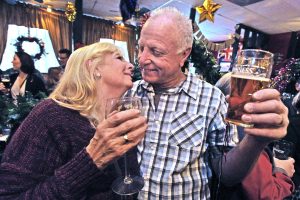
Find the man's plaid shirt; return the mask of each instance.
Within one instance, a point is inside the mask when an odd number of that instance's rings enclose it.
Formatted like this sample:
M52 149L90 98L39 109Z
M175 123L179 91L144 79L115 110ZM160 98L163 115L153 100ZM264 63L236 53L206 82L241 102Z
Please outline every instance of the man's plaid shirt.
M148 128L145 137L138 147L138 160L140 164L141 172L145 180L145 186L139 195L139 199L176 199L180 200L185 199L210 199L210 191L208 182L212 175L210 167L209 169L207 148L211 147L227 145L235 145L231 142L234 134L231 128L226 130L226 124L224 120L227 109L227 105L224 96L219 89L199 79L194 75L188 74L187 78L179 87L170 89L161 95L157 109L155 109L154 100L154 91L151 85L143 81L136 82L131 92L131 95L142 97L143 111L148 120Z

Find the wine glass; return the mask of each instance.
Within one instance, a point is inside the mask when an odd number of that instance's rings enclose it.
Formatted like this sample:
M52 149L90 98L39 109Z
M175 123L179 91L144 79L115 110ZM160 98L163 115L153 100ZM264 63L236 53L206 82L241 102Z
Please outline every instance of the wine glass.
M124 166L125 170L124 177L119 177L115 180L114 181L112 185L112 189L116 194L123 195L132 195L139 192L143 187L144 185L144 180L142 176L136 175L132 176L128 171L127 164L126 152L123 156L124 158ZM106 108L105 112L106 118L111 115L112 115L116 112L118 112L131 109L137 109L141 110L142 105L141 102L140 98L136 97L125 97L121 98L116 98L108 99L106 103Z

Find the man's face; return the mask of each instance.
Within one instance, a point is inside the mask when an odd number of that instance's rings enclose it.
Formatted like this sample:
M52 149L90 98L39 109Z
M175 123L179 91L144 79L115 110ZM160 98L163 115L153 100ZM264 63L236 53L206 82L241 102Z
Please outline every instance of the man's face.
M178 78L181 72L181 66L183 66L185 60L185 56L181 53L178 53L178 47L177 43L178 39L178 32L174 26L170 21L163 19L162 20L152 21L151 23L145 24L141 32L139 43L139 49L138 58L141 70L142 75L144 80L154 85L158 85L159 87L166 88L177 86L178 82Z
M69 57L68 58L67 54L63 53L59 53L59 57L58 55L59 59L59 60L61 64L62 65L66 65L67 62Z

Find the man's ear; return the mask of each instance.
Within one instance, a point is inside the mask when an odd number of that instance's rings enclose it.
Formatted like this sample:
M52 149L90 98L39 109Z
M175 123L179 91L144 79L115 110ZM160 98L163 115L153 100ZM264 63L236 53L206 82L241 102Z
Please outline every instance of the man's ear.
M185 49L182 53L181 52L182 56L180 63L180 67L182 67L184 64L189 55L190 55L192 48L189 48Z

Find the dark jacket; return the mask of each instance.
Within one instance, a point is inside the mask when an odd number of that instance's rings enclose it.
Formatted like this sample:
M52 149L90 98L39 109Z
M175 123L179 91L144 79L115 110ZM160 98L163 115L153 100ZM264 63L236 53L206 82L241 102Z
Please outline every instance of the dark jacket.
M294 147L295 147L292 155L290 156L293 157L295 160L295 173L293 177L292 178L297 188L298 187L300 186L300 133L299 129L300 125L300 114L296 114L296 115L289 117L289 123L288 127L287 134L284 139L290 141L294 143Z
M25 91L28 92L32 93L33 96L37 95L40 92L45 92L43 93L47 94L47 89L46 91L45 85L42 79L35 74L32 74L28 75L26 79L27 79L26 85L25 87ZM11 83L11 87L12 87L18 76L18 73L10 75Z

